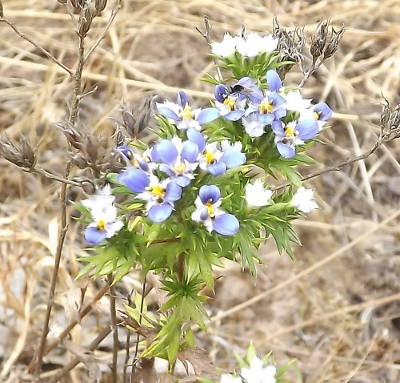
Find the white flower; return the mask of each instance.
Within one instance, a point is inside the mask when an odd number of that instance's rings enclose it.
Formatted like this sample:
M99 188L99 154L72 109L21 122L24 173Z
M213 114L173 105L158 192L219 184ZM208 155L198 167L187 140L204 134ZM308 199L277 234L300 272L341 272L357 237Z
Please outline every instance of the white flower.
M262 37L256 33L253 32L237 40L236 48L239 53L244 56L251 58L256 56L260 53L265 52L269 53L273 51L277 48L278 43L278 39L275 39L270 35Z
M266 206L269 202L273 193L271 190L265 189L264 185L261 179L257 179L253 184L250 183L246 185L245 192L245 196L247 204L251 207L257 207Z
M249 368L243 368L241 371L241 376L245 379L246 383L276 383L275 376L276 372L276 368L274 366L270 365L264 367L262 361L256 356L252 361Z
M238 38L237 36L233 37L228 33L225 33L224 37L222 41L223 42L215 42L211 43L211 50L213 54L218 55L224 57L229 57L233 55L235 51L236 45Z
M303 117L302 113L304 113L311 105L311 103L312 99L304 99L301 94L299 90L292 90L285 94L281 95L285 98L286 102L285 107L287 110L296 111L300 112L301 118L303 119L306 117Z
M221 377L220 383L242 383L242 381L240 377L231 377L233 376L226 374L222 374Z
M106 185L103 189L99 190L96 195L91 196L90 198L82 201L81 204L89 210L92 218L92 222L88 226L85 231L85 238L87 242L96 245L100 243L107 238L113 237L123 226L123 222L117 218L117 210L114 204L115 197L111 193L110 185Z
M258 137L262 136L265 132L265 127L266 125L262 123L258 120L257 115L256 113L251 113L250 115L242 118L242 122L245 128L246 133L251 137Z
M309 213L313 210L318 208L318 204L315 202L314 197L314 190L312 189L305 189L304 187L300 187L294 195L292 200L292 204L298 209L304 213Z

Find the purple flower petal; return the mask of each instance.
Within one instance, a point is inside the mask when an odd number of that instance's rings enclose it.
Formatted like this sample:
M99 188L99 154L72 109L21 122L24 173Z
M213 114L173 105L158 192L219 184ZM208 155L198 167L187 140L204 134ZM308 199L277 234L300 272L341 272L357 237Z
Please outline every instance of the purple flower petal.
M227 236L235 235L238 232L239 228L239 222L236 217L230 214L223 214L223 215L216 217L213 221L213 227L217 233Z
M227 94L228 94L228 88L223 84L217 84L214 90L214 94L215 98L218 102L223 103Z
M189 141L186 141L183 145L181 153L181 159L186 160L190 163L194 163L197 159L199 152L199 148L197 144L193 142Z
M242 110L236 110L232 111L223 116L226 119L232 121L236 121L240 119L244 114L245 112Z
M220 162L210 165L208 165L207 168L208 172L212 175L216 177L225 173L227 168L225 162L219 161Z
M180 199L182 194L182 189L178 184L174 182L170 182L167 186L166 188L166 192L164 198L164 200L170 202L174 202Z
M294 147L288 145L283 143L284 142L278 142L277 145L277 149L281 156L285 158L292 158L294 157L296 153Z
M314 138L319 131L319 129L318 125L315 120L310 119L306 120L300 120L296 126L296 130L300 131L298 137L302 140L306 140Z
M84 234L85 241L93 245L97 245L104 241L106 239L107 235L107 231L103 230L103 231L98 229L97 227L87 227Z
M200 153L204 151L206 145L205 140L203 136L199 131L194 128L189 128L186 133L187 134L187 138L192 142L196 144Z
M132 192L136 193L140 193L144 191L147 186L149 186L150 182L149 178L145 172L139 169L130 168L125 171L119 174L117 177L118 182L126 185Z
M191 181L191 179L184 175L180 175L178 176L173 176L172 178L174 183L175 183L181 187L183 188L189 185Z
M209 200L213 204L219 200L221 196L221 195L220 191L218 187L214 185L203 185L199 190L199 197L203 204L207 203Z
M148 217L151 221L156 222L162 222L166 220L171 214L173 210L173 208L171 204L167 203L164 203L160 205L155 205L151 207L148 213Z
M175 121L181 121L181 118L173 111L170 108L162 106L159 106L158 109L159 113L162 115Z
M179 92L178 90L177 103L177 104L181 106L183 108L185 108L188 103L186 95L181 89Z
M273 114L267 113L269 114L264 114L258 113L257 116L258 121L266 125L271 124L274 120L275 119Z
M203 124L208 123L215 120L216 119L220 116L220 113L218 109L216 108L206 108L202 110L201 111L197 117L196 120L199 124Z
M219 162L223 162L227 165L226 166L228 169L240 166L246 162L246 157L243 153L235 151L228 151L223 154L219 161Z
M275 120L272 124L271 126L274 133L279 136L285 136L284 126L282 122L278 120Z
M278 91L282 86L282 82L279 76L275 70L268 70L266 74L267 83L270 90L273 91Z
M314 106L314 112L318 114L318 120L322 121L326 121L330 119L331 118L333 113L332 111L326 103L322 102L317 104Z
M174 164L177 158L178 154L178 152L174 144L169 140L163 139L155 145L155 152L157 156L164 163L170 165Z

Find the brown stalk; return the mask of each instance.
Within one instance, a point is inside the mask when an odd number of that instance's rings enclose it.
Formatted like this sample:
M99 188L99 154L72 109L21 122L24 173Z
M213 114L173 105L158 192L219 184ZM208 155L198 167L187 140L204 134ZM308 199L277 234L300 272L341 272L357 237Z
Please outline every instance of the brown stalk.
M112 362L111 373L112 371L112 383L118 383L117 366L118 357L119 343L118 332L116 314L116 293L115 286L113 283L113 277L110 273L107 277L109 286L110 298L110 308L111 324L111 328L113 336Z

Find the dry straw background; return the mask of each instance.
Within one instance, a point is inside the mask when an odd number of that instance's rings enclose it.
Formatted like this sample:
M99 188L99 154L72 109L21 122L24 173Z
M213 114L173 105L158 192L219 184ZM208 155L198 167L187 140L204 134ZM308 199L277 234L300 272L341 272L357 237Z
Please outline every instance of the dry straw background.
M304 246L296 248L294 263L285 255L279 256L271 242L264 247L262 256L268 266L260 265L257 285L246 272L229 264L225 270L218 270L217 275L224 275L208 308L212 319L209 336L199 334L199 345L208 350L217 367L229 369L233 366L235 351L242 355L251 338L260 354L273 350L278 365L295 358L297 362L290 376L291 382L326 383L400 383L400 248L399 243L400 141L393 141L364 161L309 181L307 185L315 188L320 209L295 225ZM177 89L183 89L200 104L206 104L212 89L200 80L204 73L213 69L206 42L194 28L201 27L204 14L209 15L215 41L221 39L225 31L236 33L243 22L247 29L263 33L270 32L275 14L283 27L303 26L310 35L322 18L329 18L337 30L344 23L347 30L336 55L325 63L304 88L304 96L327 102L335 112L331 129L321 137L325 143L313 146L310 153L322 164L302 173L333 165L370 149L378 136L382 94L394 105L399 102L400 44L400 8L397 0L328 0L322 1L282 0L210 1L122 0L123 7L84 71L85 90L90 91L97 84L97 92L83 99L79 117L93 132L111 136L119 101L136 106L147 92L173 98ZM0 381L11 382L30 380L26 371L37 345L43 323L59 225L59 184L24 172L0 158ZM72 86L69 76L4 24L0 22L0 135L16 139L24 132L33 143L39 143L39 162L43 168L62 174L65 163L66 138L51 124L66 119ZM5 16L69 67L76 66L77 40L72 23L63 6L55 0L3 0ZM72 282L81 266L75 259L82 254L82 227L71 222L61 265L50 329L53 335L68 324L64 308L69 294L81 285ZM85 347L109 324L107 296L102 296L82 323L71 331L72 342ZM59 346L44 359L45 383L80 352L67 343ZM95 21L88 37L88 47L101 33L116 2L109 0L106 10ZM111 342L106 338L95 353L104 370L103 381L107 381ZM78 366L62 381L75 383L90 381L84 368ZM121 298L139 285L134 273L117 286ZM105 283L101 281L88 281L85 304L92 302ZM294 69L286 80L299 82L302 76ZM72 187L69 198L79 200L84 196ZM75 214L71 205L68 213Z

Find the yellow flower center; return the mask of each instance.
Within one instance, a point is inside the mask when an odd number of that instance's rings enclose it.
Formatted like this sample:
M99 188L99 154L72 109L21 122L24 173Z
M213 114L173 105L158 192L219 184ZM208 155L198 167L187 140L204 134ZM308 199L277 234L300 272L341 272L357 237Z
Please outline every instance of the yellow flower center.
M212 200L210 199L204 204L207 206L208 210L208 214L211 218L213 216L214 212L212 204Z
M270 100L272 101L261 103L260 106L260 113L263 114L271 113L273 110L274 106L273 104L273 100Z
M226 106L232 111L234 111L236 108L236 101L234 99L230 98L226 98L223 103Z
M294 138L297 134L297 132L291 127L287 125L285 128L285 133L287 138Z
M106 224L104 220L105 219L100 219L97 224L97 229L101 231L105 231L106 229Z
M319 112L314 112L313 115L314 119L317 120L318 120L321 114L321 111L317 111Z
M182 121L185 118L189 118L187 119L193 120L193 115L191 111L191 109L189 105L187 105L183 110L179 117L180 117Z
M178 163L180 164L175 167L174 166L174 170L177 175L183 175L185 171L186 166L185 165L184 163Z
M205 156L206 160L206 164L209 165L213 164L215 160L214 155L215 154L209 151L206 151Z
M164 197L165 193L165 190L160 186L159 185L152 187L149 191L155 196L162 199Z

